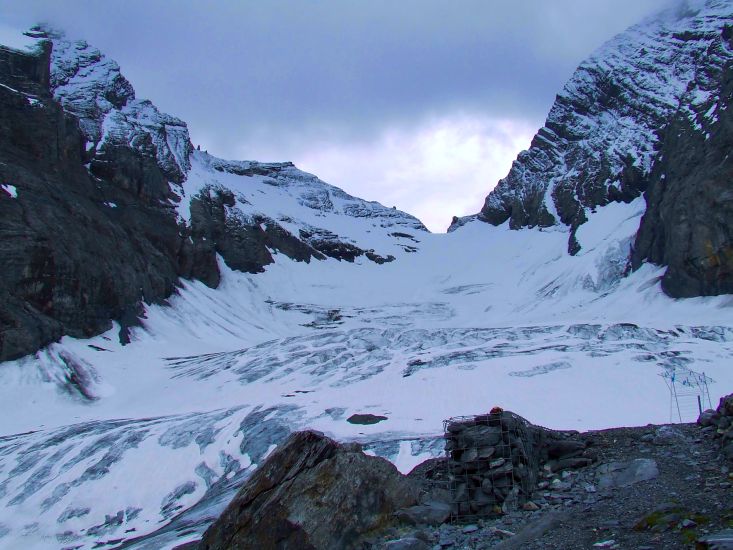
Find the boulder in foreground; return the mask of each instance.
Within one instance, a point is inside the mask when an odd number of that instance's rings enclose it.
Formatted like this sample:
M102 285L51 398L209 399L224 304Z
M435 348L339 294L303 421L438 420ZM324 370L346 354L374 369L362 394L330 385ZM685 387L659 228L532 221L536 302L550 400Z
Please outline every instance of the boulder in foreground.
M317 432L306 431L293 434L251 476L221 516L206 532L199 546L200 550L276 549L280 550L347 549L356 547L365 538L391 525L395 520L395 511L418 503L418 485L412 480L400 474L394 466L385 459L365 455L357 444L341 445Z

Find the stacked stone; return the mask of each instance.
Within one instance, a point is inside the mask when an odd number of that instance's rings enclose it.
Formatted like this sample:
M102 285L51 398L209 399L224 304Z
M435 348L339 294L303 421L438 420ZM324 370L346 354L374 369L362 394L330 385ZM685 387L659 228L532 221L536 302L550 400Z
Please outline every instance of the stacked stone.
M729 460L733 461L733 393L727 396L722 397L716 410L709 409L703 412L698 419L698 424L702 426L704 430L712 431L715 436L720 438L721 442L722 452Z
M509 412L500 412L494 414L457 418L446 421L445 432L450 484L453 498L452 519L491 515L502 511L502 507L528 500L537 479L538 459L536 440L536 430L525 420Z
M508 410L474 417L462 417L450 419L445 422L445 435L449 486L452 494L452 520L471 519L505 513L530 500L538 480L540 467L553 472L586 466L593 462L593 457L586 447L585 442L572 439L571 434L549 430L532 424Z

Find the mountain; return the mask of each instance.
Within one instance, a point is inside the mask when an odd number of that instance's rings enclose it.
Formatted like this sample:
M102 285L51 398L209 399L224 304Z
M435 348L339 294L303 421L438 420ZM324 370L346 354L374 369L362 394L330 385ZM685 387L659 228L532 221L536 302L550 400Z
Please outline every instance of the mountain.
M661 283L666 293L676 297L733 293L732 208L729 182L733 167L728 155L732 145L730 104L733 51L733 8L728 0L688 2L631 28L606 44L580 65L553 104L544 126L536 134L529 149L518 156L509 173L488 196L478 215L453 220L452 230L474 218L497 226L508 221L511 228L569 226L568 253L577 254L582 248L575 234L597 209L615 201L629 203L644 193L647 208L634 244L632 264L635 270L645 261L668 266Z
M546 126L489 198L482 214L457 221L449 234L431 234L410 215L350 196L287 163L226 161L193 148L184 123L138 98L116 64L92 47L48 30L33 31L30 49L0 48L0 345L0 548L169 548L199 538L261 461L291 432L308 426L341 441L360 441L370 453L389 458L403 471L442 452L442 420L455 415L481 413L498 404L552 428L587 429L692 419L696 414L698 385L705 383L709 405L733 386L728 360L733 350L733 300L726 290L725 236L731 231L726 153L730 15L725 4L711 0L642 23L611 41L583 64L555 105ZM652 99L689 88L721 91L701 102L696 120L679 101L664 112ZM629 68L615 92L604 101L573 93L585 73L590 94L610 66ZM688 261L706 230L710 232L710 252L701 269ZM718 295L672 298L679 280L697 293ZM681 70L704 43L708 49L695 62L702 73ZM594 160L612 168L606 177Z
M427 232L420 221L402 212L355 198L286 163L228 162L193 150L185 123L161 112L150 102L138 99L116 63L83 41L71 42L59 35L37 30L37 55L5 48L0 53L4 57L0 75L7 84L0 87L0 131L4 145L0 151L0 178L6 184L0 202L0 228L7 237L0 244L6 265L0 285L0 361L15 358L34 352L65 334L82 337L103 332L113 319L121 324L123 341L129 324L135 324L142 303L160 303L174 292L180 278L200 280L215 288L220 280L217 255L231 268L253 273L261 272L277 252L299 261L322 260L327 257L350 261L360 256L381 264L415 250L412 234Z

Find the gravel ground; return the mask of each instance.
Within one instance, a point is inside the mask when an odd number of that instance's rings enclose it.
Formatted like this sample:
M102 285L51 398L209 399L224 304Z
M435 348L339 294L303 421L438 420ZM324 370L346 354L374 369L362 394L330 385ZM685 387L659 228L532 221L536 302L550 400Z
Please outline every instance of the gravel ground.
M613 429L583 433L580 437L588 441L597 454L597 463L583 469L555 474L546 471L529 507L539 509L513 512L498 518L479 521L473 524L444 524L439 527L406 527L394 530L372 546L391 550L526 549L553 549L562 550L599 548L650 549L695 548L696 541L710 534L733 528L733 476L730 462L721 456L718 441L713 438L712 429L705 430L694 424L671 425Z

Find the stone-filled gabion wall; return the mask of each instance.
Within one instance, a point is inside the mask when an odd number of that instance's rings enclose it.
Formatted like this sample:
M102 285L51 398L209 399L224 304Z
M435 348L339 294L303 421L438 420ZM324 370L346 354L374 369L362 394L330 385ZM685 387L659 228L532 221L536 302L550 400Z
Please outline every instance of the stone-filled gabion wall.
M712 431L716 437L720 438L722 454L733 462L733 393L727 396L722 397L716 410L707 410L702 413L698 419L698 423L705 429Z
M448 481L453 503L451 518L454 522L505 513L529 500L537 484L540 468L554 472L566 469L583 467L593 463L594 453L587 448L587 443L574 437L578 432L560 432L540 427L509 411L501 411L472 417L455 417L444 421L445 448L447 457Z
M453 497L453 519L490 515L501 512L505 508L528 500L537 481L539 455L537 451L539 447L534 427L520 417L508 411L471 417L457 417L445 421L445 433L450 487Z

